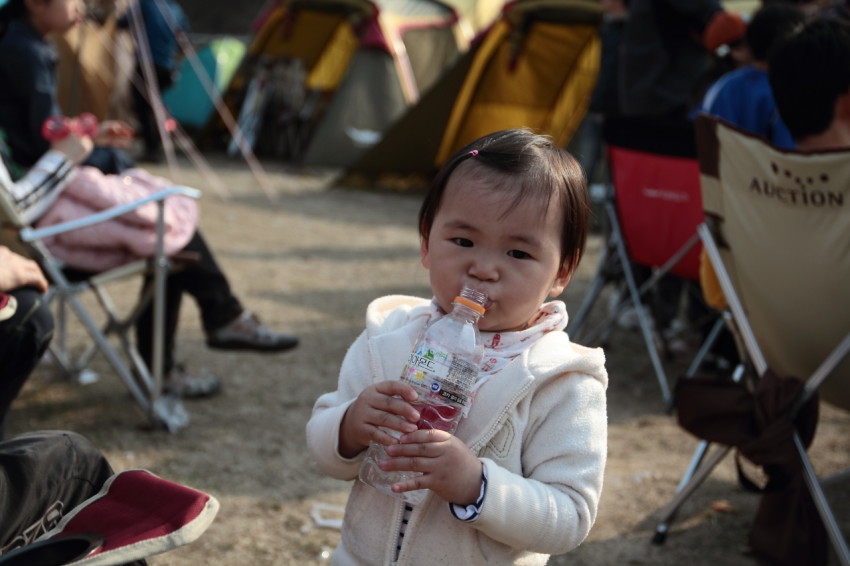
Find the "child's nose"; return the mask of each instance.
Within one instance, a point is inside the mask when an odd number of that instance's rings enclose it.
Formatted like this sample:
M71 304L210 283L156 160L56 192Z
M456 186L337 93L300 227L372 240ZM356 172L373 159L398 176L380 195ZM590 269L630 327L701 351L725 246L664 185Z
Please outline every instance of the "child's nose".
M487 256L481 256L474 259L471 263L469 269L469 274L478 280L483 281L492 281L498 279L498 269L497 262Z

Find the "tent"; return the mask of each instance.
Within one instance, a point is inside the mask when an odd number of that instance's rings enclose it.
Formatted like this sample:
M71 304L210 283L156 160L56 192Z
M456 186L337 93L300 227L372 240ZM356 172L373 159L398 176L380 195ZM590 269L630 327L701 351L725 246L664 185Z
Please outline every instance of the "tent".
M162 94L163 101L172 117L185 127L197 129L204 127L215 109L213 100L207 89L212 88L218 95L229 85L246 51L245 42L233 37L218 37L197 49L197 62L200 66L201 76L196 70L192 60L184 57L177 80L174 85Z
M257 153L296 159L310 165L347 166L381 138L385 130L426 92L468 47L473 30L453 7L435 0L291 0L281 3L270 12L254 38L245 61L224 98L232 109L239 109L240 125Z
M341 184L419 184L430 177L452 152L481 135L501 129L527 127L551 135L561 146L566 146L584 116L597 77L600 54L598 28L602 14L598 2L591 0L517 0L504 6L501 16L427 95L388 130L382 140L356 161L336 183Z

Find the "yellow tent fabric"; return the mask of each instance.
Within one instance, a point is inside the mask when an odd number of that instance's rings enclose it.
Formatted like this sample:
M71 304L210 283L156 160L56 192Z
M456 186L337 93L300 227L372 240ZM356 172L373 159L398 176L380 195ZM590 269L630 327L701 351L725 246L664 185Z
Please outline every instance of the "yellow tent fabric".
M306 80L308 88L318 90L333 90L338 86L345 74L358 44L358 40L347 14L341 11L299 10L297 16L297 25L287 25L286 19L292 17L292 13L283 6L275 10L252 42L249 52L253 55L263 55L269 57L287 57L303 60L308 75Z
M509 128L526 127L551 135L557 143L565 145L573 135L584 115L597 78L601 48L598 33L598 25L591 17L587 23L568 23L540 18L530 19L530 25L522 25L522 19L511 14L511 9L522 10L522 1L506 8L504 15L488 32L475 55L472 65L453 107L435 162L438 167L456 150L471 141L490 132ZM572 8L578 6L592 14L599 10L597 3L569 1L562 3Z

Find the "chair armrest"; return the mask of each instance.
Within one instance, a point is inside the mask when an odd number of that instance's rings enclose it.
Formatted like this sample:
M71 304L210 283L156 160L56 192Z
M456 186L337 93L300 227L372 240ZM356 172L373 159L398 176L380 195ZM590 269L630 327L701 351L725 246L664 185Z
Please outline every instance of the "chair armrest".
M182 186L173 186L129 203L112 207L103 211L85 217L39 229L35 229L27 227L20 230L20 238L26 242L30 242L93 225L125 214L147 203L163 201L170 196L181 195L197 199L201 197L201 191L196 189Z

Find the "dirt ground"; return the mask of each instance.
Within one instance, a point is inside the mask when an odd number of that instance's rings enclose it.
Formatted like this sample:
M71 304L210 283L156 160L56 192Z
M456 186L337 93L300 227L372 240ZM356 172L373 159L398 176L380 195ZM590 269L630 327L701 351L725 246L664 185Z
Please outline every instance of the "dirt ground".
M393 292L429 297L426 273L419 264L415 222L419 196L330 188L332 171L304 171L267 162L265 171L276 198L269 200L243 161L219 157L210 159L222 192L187 164L172 174L165 165L149 168L186 184L206 189L201 203L203 230L239 297L271 327L296 333L303 341L298 349L284 354L221 353L205 348L196 306L187 298L180 323L179 356L191 370L206 370L222 377L225 387L220 397L186 403L192 423L177 435L146 430L146 420L101 356L93 361L102 379L85 386L65 380L46 364L39 368L12 409L10 434L39 429L73 429L91 438L106 454L116 470L141 468L214 494L222 506L211 528L197 542L149 561L154 565L305 565L326 563L339 538L338 529L318 526L311 514L319 505L342 506L349 485L317 475L305 453L304 428L316 396L335 387L339 361L362 327L365 307L372 298ZM758 499L737 487L732 462L727 458L683 508L664 546L650 544L660 509L672 495L696 444L665 411L659 388L637 333L618 329L607 352L609 373L609 458L598 520L587 541L570 554L552 558L551 564L594 565L753 565L746 553L746 533ZM850 464L850 416L825 406L812 454L818 471L828 472ZM595 235L577 277L563 296L573 313L581 301L594 268L600 241ZM118 285L115 290L121 304L136 295L133 285ZM679 356L669 367L671 377L681 371L690 354ZM78 326L72 323L69 336L74 344L82 337Z

